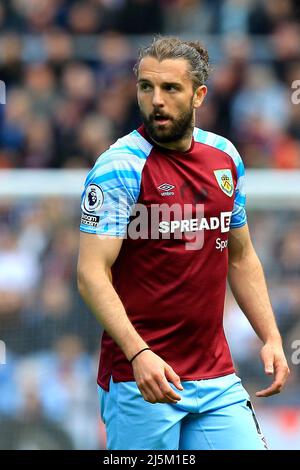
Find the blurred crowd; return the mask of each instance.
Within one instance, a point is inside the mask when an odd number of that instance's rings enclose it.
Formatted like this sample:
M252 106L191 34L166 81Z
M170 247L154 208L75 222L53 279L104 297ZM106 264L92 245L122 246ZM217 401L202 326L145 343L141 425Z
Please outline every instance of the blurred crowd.
M21 202L10 204L1 203L0 211L0 339L6 343L6 366L0 366L0 448L41 446L41 448L98 448L101 444L97 398L96 375L101 329L97 322L83 304L76 289L76 266L78 250L78 208L75 203L57 199L40 202ZM23 432L20 436L20 425Z
M96 383L101 328L80 299L76 287L76 266L78 243L79 202L72 199L66 200L52 199L1 202L0 208L0 339L6 343L7 351L6 366L0 366L0 427L6 432L0 432L0 448L14 447L19 448L105 448L105 439L99 416ZM264 265L274 307L292 372L290 383L284 393L264 402L264 407L278 405L300 406L299 389L300 369L291 363L292 342L300 338L300 295L299 286L300 264L300 211L249 212L249 222L255 246ZM260 343L228 291L226 304L225 329L238 373L251 394L268 383L269 379L264 376L259 357Z
M117 138L140 125L140 118L136 103L136 88L132 68L136 60L138 47L148 43L153 33L174 34L189 38L203 39L211 55L213 73L208 83L209 93L205 103L199 112L197 123L200 127L228 137L236 144L248 167L300 168L300 104L292 103L293 83L300 78L300 3L296 0L55 0L12 0L0 3L0 78L7 87L6 106L0 106L0 168L75 168L90 167L100 153Z

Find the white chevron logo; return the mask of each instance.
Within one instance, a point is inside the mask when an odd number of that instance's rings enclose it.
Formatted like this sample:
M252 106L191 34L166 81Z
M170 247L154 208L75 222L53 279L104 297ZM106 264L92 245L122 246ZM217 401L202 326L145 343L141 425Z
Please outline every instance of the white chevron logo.
M161 184L159 187L158 185L158 189L162 190L163 191L169 191L174 188L175 188L175 186L167 183L165 183Z

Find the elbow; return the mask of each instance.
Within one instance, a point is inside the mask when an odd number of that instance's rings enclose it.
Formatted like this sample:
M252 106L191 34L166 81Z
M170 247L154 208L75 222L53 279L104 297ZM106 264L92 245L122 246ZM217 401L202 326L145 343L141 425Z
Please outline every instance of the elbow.
M106 283L110 278L104 270L100 269L94 270L90 267L82 266L79 264L77 268L77 287L80 294L83 299L87 298L90 292L96 289L98 289Z

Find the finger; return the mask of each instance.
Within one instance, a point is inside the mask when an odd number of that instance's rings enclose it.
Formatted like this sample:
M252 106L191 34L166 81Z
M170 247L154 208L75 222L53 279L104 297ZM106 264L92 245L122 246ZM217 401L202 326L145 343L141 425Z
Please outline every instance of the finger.
M289 371L289 370L287 366L279 366L275 367L275 381L281 383L283 387L288 377Z
M262 351L261 355L265 370L265 373L268 375L272 375L274 372L274 354L269 352L268 350L262 350Z
M163 392L159 386L159 384L152 381L148 381L148 382L140 384L139 388L145 400L151 403L177 403L179 399L174 399L171 397L164 396ZM170 390L172 391L171 387Z
M159 383L160 390L161 390L164 396L165 397L170 400L175 401L176 403L181 399L180 395L175 392L175 390L173 390L165 377L161 379L161 380Z
M159 384L160 383L154 383L153 385L152 383L151 390L154 395L155 395L157 402L164 403L172 403L174 404L178 402L178 399L175 399L170 396L164 394Z
M183 391L183 387L181 383L180 378L170 366L167 366L165 369L165 375L168 380L178 389Z
M156 402L162 402L166 399L165 398L160 388L158 383L154 381L152 381L147 384L152 394L155 398Z
M164 394L164 402L167 403L177 404L181 399L181 398L178 394L174 395L172 393L168 393L168 392ZM172 392L174 391L171 388ZM173 397L175 396L175 398Z
M272 382L274 383L269 387L260 391L256 392L256 396L259 397L267 397L280 393L280 392L282 388L282 384L276 382Z
M271 386L263 390L257 392L255 396L261 397L265 397L280 393L287 379L289 374L289 370L287 366L283 366L279 367L277 366L275 369L275 376L274 381L271 385Z
M149 402L150 403L156 403L156 398L152 391L150 390L152 389L144 385L142 385L138 386L138 387L145 401Z

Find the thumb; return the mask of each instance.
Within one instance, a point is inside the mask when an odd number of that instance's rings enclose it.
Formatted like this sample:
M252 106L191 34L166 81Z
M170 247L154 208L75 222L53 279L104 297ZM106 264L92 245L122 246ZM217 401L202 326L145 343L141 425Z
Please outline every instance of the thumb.
M177 389L182 390L183 390L183 388L181 384L180 378L175 372L172 368L171 366L167 365L165 368L165 375L166 377Z
M265 373L268 375L272 375L274 372L274 365L273 367L274 359L274 355L272 351L269 350L271 349L265 349L263 348L261 352L261 355L262 359L265 369Z

